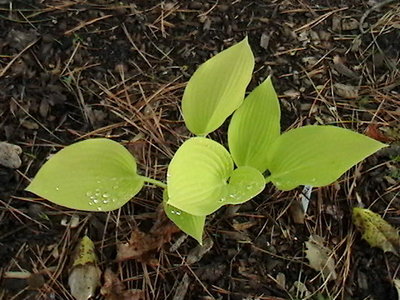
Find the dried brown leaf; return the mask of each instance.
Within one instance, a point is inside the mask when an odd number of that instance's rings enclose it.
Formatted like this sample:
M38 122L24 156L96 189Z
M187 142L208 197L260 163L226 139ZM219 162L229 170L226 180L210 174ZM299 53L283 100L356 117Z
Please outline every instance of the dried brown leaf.
M342 19L341 26L343 31L348 31L358 29L359 25L359 21L357 19L353 18Z
M190 279L187 273L185 273L177 288L176 289L173 299L174 300L184 300L190 283Z
M335 70L340 73L340 74L350 78L357 78L360 76L346 66L340 56L334 56L333 61Z
M317 235L311 235L308 241L305 243L307 248L306 253L306 257L309 261L311 266L314 270L319 271L323 274L324 279L328 278L330 280L334 280L337 278L337 274L335 270L335 262L332 251L328 248L324 246L324 242L323 238Z
M156 222L148 233L145 233L136 228L132 233L130 240L126 243L121 243L117 245L117 261L123 261L133 259L153 265L155 260L151 260L151 255L153 251L158 250L166 243L170 241L173 234L181 230L167 218L163 210L159 208Z
M254 221L248 221L250 222L237 223L233 223L232 226L235 230L240 231L244 231L258 224Z
M203 256L213 248L214 243L210 238L206 238L208 239L205 239L203 245L198 245L190 251L187 257L186 261L189 265L197 262L200 261Z
M358 98L358 88L353 86L343 84L339 83L335 83L333 87L335 92L337 95L347 99L353 99Z
M105 300L144 300L145 296L143 290L133 289L127 290L116 274L110 269L106 269L104 273L104 283L101 289L100 293L104 296Z
M367 128L365 134L370 137L376 140L383 142L388 142L393 141L393 139L389 137L388 137L384 134L378 129L377 125L373 124L370 124Z
M294 200L291 204L289 208L289 212L295 224L304 224L305 220L305 214L304 209L300 201L296 200Z

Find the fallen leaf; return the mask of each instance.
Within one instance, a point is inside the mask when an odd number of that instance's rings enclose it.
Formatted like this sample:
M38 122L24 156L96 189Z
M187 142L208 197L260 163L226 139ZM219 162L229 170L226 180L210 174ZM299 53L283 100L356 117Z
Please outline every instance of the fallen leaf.
M299 281L295 281L289 291L290 294L295 296L298 299L310 298L309 297L312 293L310 292L305 284Z
M359 23L357 19L351 18L347 18L349 19L343 19L341 25L343 31L348 31L356 29L358 29L359 25Z
M280 272L276 275L276 281L279 287L284 290L286 289L286 277L284 273Z
M323 275L324 279L334 280L337 278L337 274L335 270L335 261L333 257L333 253L332 250L324 246L324 242L323 238L317 235L311 235L308 240L309 241L305 242L307 248L306 253L306 257L309 261L310 267L317 271L320 271Z
M358 88L353 86L343 84L339 83L335 83L333 86L335 93L339 96L347 99L351 99L358 98Z
M249 222L237 223L233 223L232 226L235 230L240 231L244 231L258 224L254 221L247 221Z
M304 224L305 220L305 213L302 205L301 202L296 199L290 204L289 211L291 217L292 217L294 223L297 224Z
M198 245L190 251L186 259L187 264L190 265L199 261L200 261L203 256L212 249L214 242L210 238L206 238L204 241L203 245Z
M340 56L334 56L333 61L334 65L333 65L336 71L345 76L351 78L357 78L360 76L346 66Z
M70 272L68 280L69 285L71 290L71 294L78 300L86 300L93 296L97 287L100 286L100 280L101 272L97 265L97 258L94 249L94 245L88 236L84 236L79 243L74 252L73 257L73 265Z
M128 290L126 288L115 273L109 268L104 272L104 283L101 289L100 293L104 296L105 300L144 300L145 298L143 290L134 289Z
M153 251L158 250L166 243L170 241L173 233L181 232L179 228L167 218L161 205L157 210L157 220L149 232L145 233L137 229L133 230L130 239L127 243L121 243L117 245L117 254L116 261L123 261L132 259L152 265L158 264L150 258Z
M186 272L176 289L173 299L174 300L184 300L190 283L190 279Z
M384 134L378 129L377 125L373 124L370 124L366 129L365 134L370 137L376 140L383 142L388 142L393 141L393 139L389 137L388 137Z
M353 210L353 222L357 229L362 233L362 237L369 243L371 247L377 247L381 249L385 252L392 252L398 254L400 247L400 237L398 231L383 219L380 215L373 212L371 210L358 207L354 207Z

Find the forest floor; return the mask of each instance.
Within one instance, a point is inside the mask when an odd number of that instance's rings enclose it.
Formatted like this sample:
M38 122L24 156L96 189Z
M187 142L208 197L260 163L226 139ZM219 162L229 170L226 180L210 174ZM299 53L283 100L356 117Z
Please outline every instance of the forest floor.
M73 299L68 287L71 253L85 233L94 241L101 271L111 268L126 289L136 289L138 293L126 299L367 299L399 300L393 280L399 277L400 257L367 245L352 223L352 207L362 205L379 214L394 227L400 225L400 73L400 5L398 1L354 0L154 1L58 0L0 0L0 140L22 147L21 166L14 168L0 167L0 299ZM72 210L57 206L23 190L50 155L73 142L96 137L106 137L121 142L137 159L139 172L164 182L168 164L177 148L190 136L180 114L180 102L186 82L200 64L217 53L242 40L247 35L257 61L249 91L271 74L282 107L282 130L308 124L333 124L363 133L390 145L350 170L333 185L312 190L309 207L305 215L299 210L302 188L283 193L270 185L256 198L239 207L225 207L207 219L205 232L206 246L200 249L196 241L178 232L161 247L151 252L152 264L136 260L115 262L117 243L129 241L132 231L148 232L159 219L157 208L162 200L162 190L149 185L119 211L92 213ZM311 268L305 254L305 243L311 235L319 235L333 254L337 279L328 280L319 272ZM226 125L211 134L214 139L226 144ZM97 289L95 299L105 299ZM27 273L29 278L14 278Z

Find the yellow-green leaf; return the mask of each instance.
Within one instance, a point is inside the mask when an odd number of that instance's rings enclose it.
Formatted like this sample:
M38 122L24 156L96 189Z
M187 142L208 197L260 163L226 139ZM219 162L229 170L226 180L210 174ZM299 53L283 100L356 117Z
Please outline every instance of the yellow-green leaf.
M250 199L260 193L264 188L265 184L265 180L262 174L255 168L243 166L233 170L233 161L228 151L220 144L212 140L201 137L196 137L188 140L182 145L175 154L169 166L167 178L168 186L168 204L191 215L198 216L205 216L212 213L222 206L228 204L240 204Z
M356 132L342 128L333 126L311 126L297 128L286 132L275 140L268 152L268 167L271 174L269 178L276 187L282 190L290 190L300 185L307 185L318 187L328 185L335 181L346 171L359 162L380 149L386 146L386 145Z
M280 109L278 99L270 77L268 77L265 81L252 91L246 98L241 106L234 113L229 126L228 135L229 148L236 165L239 166L250 166L257 169L262 173L268 169L268 151L272 144L280 136Z
M353 210L353 222L357 229L362 233L362 237L373 247L377 247L381 249L385 252L392 252L398 254L400 247L400 238L398 230L393 227L388 223L378 214L371 211L372 210L356 207Z
M185 233L190 236L197 240L201 246L203 242L202 238L206 216L196 216L185 212L176 208L171 205L167 204L168 198L168 193L166 188L163 194L163 200L164 210L169 219L174 222L175 225Z
M244 98L246 88L251 79L252 73L254 66L254 57L246 37L244 40L212 57L198 68L189 81L183 95L182 106L183 115L186 125L191 132L197 135L206 135L221 126L225 119L235 111L241 104Z
M107 211L118 209L139 192L143 185L143 178L137 174L135 158L119 143L108 139L98 138L79 142L66 147L54 155L44 164L26 190L34 193L54 203L70 208L91 211Z
M168 186L168 204L173 206L190 214L200 216L205 216L213 212L225 204L221 199L227 195L227 181L233 170L233 161L228 151L220 144L212 140L201 137L195 137L184 142L177 151L172 159L168 168L167 182Z

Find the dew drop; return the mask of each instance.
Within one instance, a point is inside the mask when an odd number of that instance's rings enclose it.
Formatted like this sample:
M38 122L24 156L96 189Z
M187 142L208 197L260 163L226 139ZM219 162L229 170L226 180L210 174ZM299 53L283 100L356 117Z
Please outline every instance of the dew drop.
M93 199L94 204L95 203L99 203L99 200L97 199Z
M175 214L179 216L180 214L181 216L181 211L175 211Z
M86 195L87 196L89 197L92 196L92 192L87 192Z
M99 211L102 211L102 207L97 207L98 212Z
M104 198L108 198L110 196L106 193L105 193L101 196Z
M108 204L110 202L107 200L103 200L103 204Z
M58 187L56 187L55 190L58 191L61 189Z
M110 201L115 202L116 202L116 199L114 198Z
M92 202L88 202L88 203L91 207L94 203Z
M95 196L90 196L90 199L93 200L95 199Z

